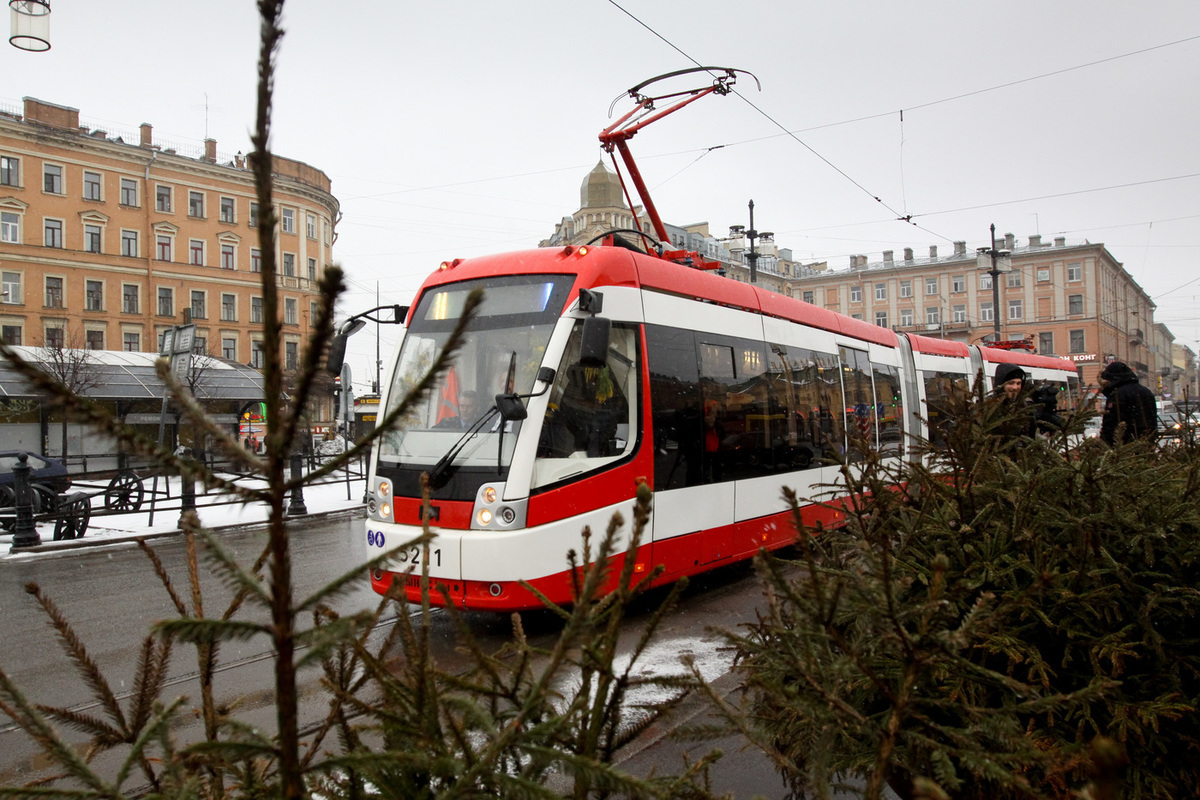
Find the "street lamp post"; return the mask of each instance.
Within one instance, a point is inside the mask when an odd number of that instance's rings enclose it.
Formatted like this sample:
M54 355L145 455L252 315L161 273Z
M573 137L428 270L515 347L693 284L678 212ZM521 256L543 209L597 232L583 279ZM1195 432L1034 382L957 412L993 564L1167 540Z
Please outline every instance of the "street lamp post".
M1002 340L999 276L1012 270L1010 261L1011 251L997 249L994 223L990 226L991 238L991 248L977 248L977 263L982 267L990 266L987 272L992 278L994 339L997 344ZM1001 269L1002 264L1010 268Z
M765 241L771 241L773 233L767 232L759 233L754 227L754 202L751 198L748 204L749 212L749 230L740 225L730 226L731 236L744 236L749 239L750 245L749 249L745 256L749 266L751 284L757 282L757 261L760 255L756 249L756 239L761 238Z

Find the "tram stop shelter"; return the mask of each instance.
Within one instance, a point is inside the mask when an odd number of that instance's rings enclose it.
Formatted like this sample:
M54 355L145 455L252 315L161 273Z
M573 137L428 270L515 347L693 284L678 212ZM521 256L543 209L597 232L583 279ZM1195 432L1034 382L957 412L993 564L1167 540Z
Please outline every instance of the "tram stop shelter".
M144 426L144 433L157 437L166 388L155 372L156 353L16 347L11 349L27 361L33 362L81 395L108 407L117 418L130 425ZM0 437L9 449L22 449L62 459L64 431L62 411L31 387L8 360L0 359ZM263 401L263 377L257 369L223 358L197 354L184 381L211 419L237 437L242 412L249 406ZM66 452L70 472L115 470L121 465L116 440L73 420L65 426ZM180 425L180 417L173 403L169 403L163 442L169 446L186 445L199 454L207 448L186 422Z

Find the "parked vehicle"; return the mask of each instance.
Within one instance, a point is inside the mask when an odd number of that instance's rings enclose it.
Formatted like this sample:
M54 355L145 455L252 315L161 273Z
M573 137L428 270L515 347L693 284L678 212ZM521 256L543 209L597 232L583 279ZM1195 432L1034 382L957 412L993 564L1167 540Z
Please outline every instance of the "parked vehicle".
M71 480L62 461L22 450L0 451L0 506L11 506L15 503L13 469L18 462L19 456L24 454L31 469L30 482L35 488L35 507L40 508L43 500L67 493L71 486Z

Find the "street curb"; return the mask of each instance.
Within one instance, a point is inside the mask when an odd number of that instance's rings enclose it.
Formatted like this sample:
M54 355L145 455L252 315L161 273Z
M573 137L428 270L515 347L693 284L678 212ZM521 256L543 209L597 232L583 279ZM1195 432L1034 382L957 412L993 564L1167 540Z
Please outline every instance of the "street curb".
M183 533L182 529L170 530L118 538L87 538L46 542L30 547L11 547L9 555L44 553L52 553L90 547L113 546L173 537ZM332 511L314 512L294 517L285 517L286 520L337 519L341 517L352 518L358 516L365 517L365 505L358 505ZM268 528L268 520L257 522L209 527L202 524L201 528L215 533L230 532L245 532Z

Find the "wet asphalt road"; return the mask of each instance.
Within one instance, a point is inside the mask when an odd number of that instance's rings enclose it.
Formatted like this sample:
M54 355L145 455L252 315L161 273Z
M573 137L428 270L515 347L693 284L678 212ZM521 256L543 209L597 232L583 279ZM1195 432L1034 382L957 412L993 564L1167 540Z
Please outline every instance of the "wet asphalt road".
M67 617L119 695L130 688L140 643L152 623L175 615L174 607L145 555L131 544L73 550L32 558L0 562L0 592L5 610L0 616L0 665L32 701L89 711L90 692L64 654L43 612L23 587L31 580L41 585ZM677 610L666 619L644 664L650 671L678 671L679 653L692 652L710 680L719 679L729 661L711 627L733 629L752 618L762 595L751 569L743 564L697 578ZM715 771L715 789L733 792L736 798L783 797L787 794L765 757L751 750L741 751L738 738L691 747L676 744L660 731L629 755L623 766L633 773L680 770L683 751L696 755L718 746L726 755ZM361 518L341 518L309 520L292 528L297 594L303 596L360 563L363 556ZM220 660L231 667L216 680L220 699L242 698L255 723L272 728L272 665L265 637L223 646ZM22 734L8 725L0 727L0 783L24 780L42 772L35 750ZM186 553L181 535L153 541L180 595L187 598ZM179 648L173 659L168 696L195 695L195 662L188 648ZM223 531L219 538L242 562L252 562L266 542L262 531ZM477 638L498 646L510 630L505 616L476 614L467 617ZM202 566L206 615L222 611L232 593ZM372 607L378 599L365 583L339 601L340 612ZM547 640L554 636L554 623L534 618L525 622ZM453 659L453 636L447 624L439 651Z

